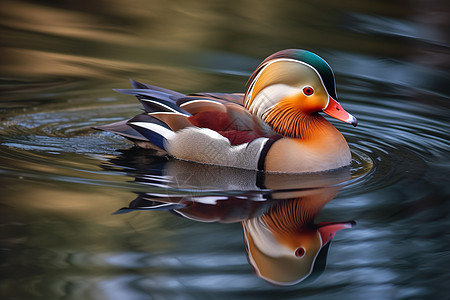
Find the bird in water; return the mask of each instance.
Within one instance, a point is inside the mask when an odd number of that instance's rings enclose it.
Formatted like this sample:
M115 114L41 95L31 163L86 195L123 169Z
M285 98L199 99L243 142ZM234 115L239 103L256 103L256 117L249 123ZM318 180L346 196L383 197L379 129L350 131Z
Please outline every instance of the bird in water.
M357 119L345 111L337 100L336 87L333 71L326 61L312 52L296 49L287 49L275 53L266 58L256 69L249 79L245 93L198 93L186 95L175 91L130 80L134 89L117 89L118 92L136 96L143 105L145 112L131 119L93 128L113 132L131 140L141 147L154 149L178 159L208 164L269 172L295 173L316 172L340 168L351 164L351 152L343 135L319 113L322 112L341 121L357 126Z

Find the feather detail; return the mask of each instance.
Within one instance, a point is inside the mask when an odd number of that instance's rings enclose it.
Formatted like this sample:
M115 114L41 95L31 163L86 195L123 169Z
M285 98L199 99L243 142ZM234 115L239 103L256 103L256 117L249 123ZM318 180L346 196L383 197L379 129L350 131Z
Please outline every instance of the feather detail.
M265 119L266 123L270 125L275 132L284 136L299 139L310 139L317 131L317 129L323 126L327 127L327 121L317 113L310 115L308 115L297 109L293 106L291 107L285 104L281 105L279 104L274 107L266 114Z
M129 120L126 124L130 126L138 132L143 136L150 142L158 148L155 149L165 151L165 140L166 140L175 134L166 123L163 122L156 118L146 114L140 114Z
M222 104L219 102L213 100L207 99L196 99L184 103L180 105L180 108L190 113L191 114L195 114L206 111L217 111L224 112L226 111L226 107Z
M144 107L145 111L149 113L157 111L168 111L177 112L181 113L188 114L187 112L182 110L176 103L176 100L179 98L178 93L171 93L158 90L144 89L114 89L114 91L124 94L136 96Z
M189 122L191 122L194 126L202 128L208 128L215 131L219 131L236 130L236 129L233 125L229 116L226 112L218 111L202 111L188 118Z
M219 135L220 134L229 140L230 144L234 146L249 143L259 138L261 138L261 136L251 131L246 131L230 130L228 131L218 131Z
M244 94L242 93L196 93L194 94L190 94L189 96L203 97L216 100L216 101L220 101L222 103L234 103L242 106L243 104Z
M160 112L181 113L185 114L186 112L179 109L175 109L171 104L166 102L159 99L155 100L151 99L140 98L142 99L139 99L144 108L144 109L147 113Z
M175 132L182 129L193 125L189 120L187 115L178 113L168 112L157 112L153 113L150 113L149 115L158 119L166 124Z
M268 124L264 123L264 121L258 117L252 114L243 106L229 103L231 104L226 104L227 113L233 126L237 130L250 131L254 131L258 136L263 137L270 137L276 134Z
M154 123L144 122L129 122L128 124L134 128L156 146L163 150L166 150L166 144L167 139L171 138L175 133L169 129L168 129L163 126Z
M229 117L230 121L237 130L253 130L253 118L249 111L243 107L243 106L230 103L225 105L228 117Z

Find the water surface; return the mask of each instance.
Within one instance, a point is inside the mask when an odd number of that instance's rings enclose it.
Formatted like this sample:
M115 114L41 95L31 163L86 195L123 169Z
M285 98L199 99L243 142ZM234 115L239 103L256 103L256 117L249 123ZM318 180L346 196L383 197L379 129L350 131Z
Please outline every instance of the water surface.
M450 144L448 4L444 1L404 1L400 3L336 1L246 1L174 1L104 1L67 3L5 0L1 3L0 20L2 67L0 71L0 227L0 294L3 299L368 299L427 299L448 297L449 233L449 154ZM134 116L142 109L136 99L114 93L111 88L128 88L128 77L183 92L211 91L242 92L248 76L264 57L282 48L304 48L322 55L331 65L336 74L338 94L343 106L360 121L357 128L331 120L347 139L353 154L352 166L336 173L284 178L261 178L255 173L174 161L137 148L122 138L90 128ZM308 220L309 227L324 222L352 222L353 227L337 231L327 249L325 269L285 287L261 278L247 254L242 222L265 215L274 204L297 199L323 201ZM113 214L134 200L134 209L146 205L152 209ZM163 201L178 204L154 209Z

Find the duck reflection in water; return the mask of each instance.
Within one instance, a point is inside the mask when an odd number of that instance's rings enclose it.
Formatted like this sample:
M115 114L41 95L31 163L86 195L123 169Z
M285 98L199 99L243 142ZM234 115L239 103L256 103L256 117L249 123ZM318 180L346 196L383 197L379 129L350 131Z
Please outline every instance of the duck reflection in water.
M355 221L314 223L314 221L325 205L335 197L339 190L339 184L351 178L348 169L316 174L298 175L274 174L203 165L175 160L163 162L159 157L157 163L151 163L153 168L147 165L146 170L153 170L153 174L144 174L142 161L136 161L138 157L134 152L133 156L138 167L134 175L136 182L155 187L165 185L164 192L152 193L138 193L138 197L130 203L129 207L120 209L115 213L125 213L138 210L159 210L170 211L178 215L195 221L228 223L241 222L244 235L244 240L249 262L258 276L273 284L280 285L292 285L305 280L311 281L319 276L324 270L331 240L338 230L352 227ZM112 162L119 165L128 160L120 158Z
M317 273L323 271L330 242L338 230L352 227L354 222L326 222L315 224L314 220L324 205L334 197L336 193L335 189L319 189L306 196L282 200L275 203L264 213L260 217L251 218L241 221L244 232L244 238L249 261L258 276L272 283L280 285L291 285L304 280L315 271L314 275L318 275Z

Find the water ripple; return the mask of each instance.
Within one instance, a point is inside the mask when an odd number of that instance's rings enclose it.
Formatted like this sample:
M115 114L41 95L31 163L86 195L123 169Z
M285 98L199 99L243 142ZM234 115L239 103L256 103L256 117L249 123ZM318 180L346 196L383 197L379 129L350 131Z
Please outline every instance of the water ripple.
M408 110L407 101L382 99L383 101L375 100L370 104L358 102L350 96L346 108L359 118L359 125L356 129L331 120L347 138L353 154L353 161L351 167L352 179L343 184L346 190L356 194L361 189L378 189L392 184L402 179L404 173L420 175L427 169L426 165L444 158L446 150L450 148L450 142L445 136L449 129L448 124L416 114L414 110ZM127 115L134 115L138 110L138 105L103 105L96 107L91 107L24 114L9 118L0 125L1 146L8 148L9 156L16 154L9 159L45 165L74 169L73 163L69 160L54 159L55 155L60 156L71 153L102 160L107 166L107 160L119 154L116 149L132 147L126 140L111 134L92 131L91 126L120 120ZM91 172L92 167L80 165L76 167L79 176ZM120 168L130 171L129 166L122 162ZM166 183L160 183L154 188L162 187ZM403 106L403 110L396 109Z

